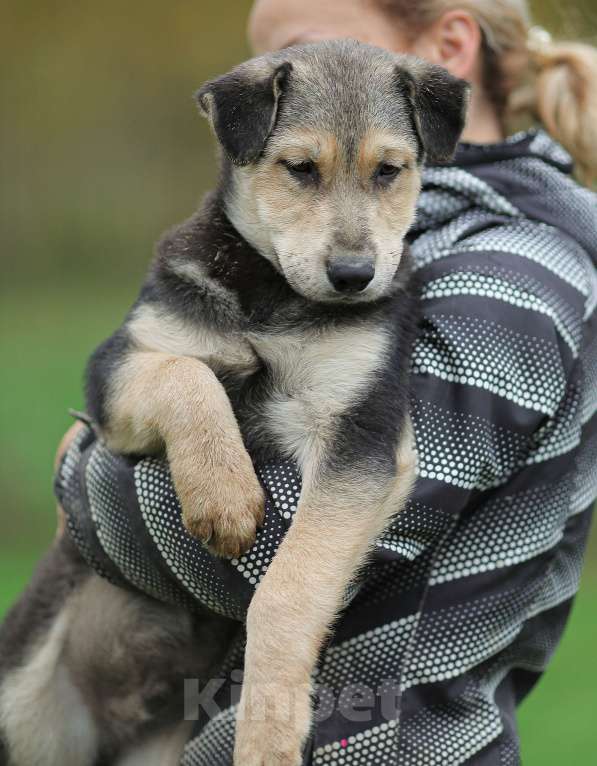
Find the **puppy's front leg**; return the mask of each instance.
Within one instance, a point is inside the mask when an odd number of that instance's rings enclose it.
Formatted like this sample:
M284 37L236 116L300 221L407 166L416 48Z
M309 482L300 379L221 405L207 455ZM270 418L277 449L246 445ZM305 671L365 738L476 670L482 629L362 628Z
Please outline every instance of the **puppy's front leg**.
M301 751L311 723L311 677L323 642L342 604L347 586L391 516L401 509L412 488L416 462L411 433L408 428L397 455L395 475L383 475L364 465L341 471L316 472L306 480L295 518L254 597L248 613L244 681L236 728L235 766L301 766Z
M262 521L264 502L263 492L244 444L227 394L213 372L198 359L155 352L132 351L122 360L108 382L102 433L109 447L119 452L143 452L165 445L174 484L182 506L184 523L190 533L205 541L214 552L221 555L236 556L250 547L254 540L257 526Z

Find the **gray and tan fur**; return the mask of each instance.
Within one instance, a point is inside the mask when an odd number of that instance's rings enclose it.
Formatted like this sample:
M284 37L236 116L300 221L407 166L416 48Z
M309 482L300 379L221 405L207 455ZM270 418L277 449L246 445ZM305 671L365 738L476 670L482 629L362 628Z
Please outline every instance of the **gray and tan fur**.
M467 87L439 68L348 40L293 48L248 62L199 90L198 101L222 148L221 184L196 215L163 238L139 298L122 327L94 353L88 369L88 408L106 442L114 451L142 453L166 450L187 529L219 555L236 556L251 546L263 513L263 494L253 468L254 461L285 458L297 461L304 479L296 518L256 592L248 613L245 676L236 735L235 766L298 766L310 723L310 681L319 651L342 604L345 590L378 535L404 503L413 483L415 460L407 412L409 354L415 327L417 302L404 238L413 220L424 159L448 160L463 128ZM38 645L3 688L18 696L29 668L64 642L75 615L76 594L67 599ZM91 707L80 731L89 731L78 764L92 766L91 753L101 738L101 713ZM86 665L94 660L74 648L69 671L73 692L85 696ZM29 727L2 713L0 693L0 720L5 739L16 753ZM59 763L23 756L16 766ZM114 630L123 630L124 605L115 617Z

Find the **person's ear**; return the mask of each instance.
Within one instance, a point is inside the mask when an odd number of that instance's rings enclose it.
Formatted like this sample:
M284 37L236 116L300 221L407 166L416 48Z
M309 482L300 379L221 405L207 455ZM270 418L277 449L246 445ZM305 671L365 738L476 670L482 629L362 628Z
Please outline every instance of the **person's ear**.
M410 49L413 54L444 67L456 77L471 81L476 75L482 50L483 38L479 24L469 12L456 9L443 14L425 30L419 36Z
M244 165L257 161L275 125L280 99L284 91L292 66L290 62L269 65L262 60L241 65L228 74L207 83L195 94L201 113L208 118L213 130L225 153L234 164Z
M401 92L406 96L412 111L412 118L423 154L429 162L443 162L451 160L465 123L470 91L470 85L464 80L454 77L445 68L408 56L400 57L396 69L396 75Z

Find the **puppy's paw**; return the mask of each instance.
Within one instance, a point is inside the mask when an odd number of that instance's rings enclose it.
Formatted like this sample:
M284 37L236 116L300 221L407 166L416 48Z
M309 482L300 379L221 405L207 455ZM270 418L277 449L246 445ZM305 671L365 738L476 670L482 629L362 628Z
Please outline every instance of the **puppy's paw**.
M171 460L171 467L174 483L182 508L184 525L191 535L202 541L216 555L227 557L236 557L247 551L254 543L257 529L263 522L265 500L263 490L257 478L251 461L246 451L228 451L224 457L218 452L204 460Z
M243 689L243 696L239 709L236 726L234 766L301 766L303 759L302 750L309 731L311 718L311 705L308 685L294 689L283 688L277 684L267 684L262 694L256 685L249 690Z
M216 555L229 558L235 558L248 551L255 542L257 528L263 523L265 498L261 486L255 477L253 484L250 488L247 481L239 481L224 472L219 480L221 486L214 485L208 495L202 493L191 505L183 502L183 521L190 534L202 541L209 550Z

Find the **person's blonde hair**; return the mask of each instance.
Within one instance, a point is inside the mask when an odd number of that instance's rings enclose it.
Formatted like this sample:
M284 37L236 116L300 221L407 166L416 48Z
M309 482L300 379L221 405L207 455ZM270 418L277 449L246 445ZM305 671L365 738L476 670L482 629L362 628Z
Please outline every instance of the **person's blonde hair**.
M541 28L533 27L526 0L378 0L386 9L395 14L402 27L414 37L448 10L464 9L475 18L483 34L484 56L484 85L487 96L492 100L506 125L513 114L529 111L545 128L575 159L579 175L589 184L597 178L597 49L590 45L576 42L556 42Z

